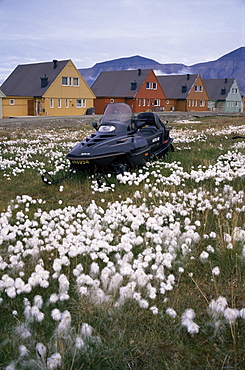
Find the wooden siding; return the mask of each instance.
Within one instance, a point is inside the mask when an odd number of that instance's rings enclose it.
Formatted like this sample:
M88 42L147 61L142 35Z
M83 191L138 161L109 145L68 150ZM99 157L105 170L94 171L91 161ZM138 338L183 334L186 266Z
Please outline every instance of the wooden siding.
M79 72L74 65L72 61L69 61L62 71L43 96L44 100L44 108L42 108L46 111L42 113L45 115L55 116L76 115L85 115L87 108L94 107L93 101L95 97L93 93ZM66 86L62 85L62 77L75 78L79 78L79 86L69 85ZM85 106L77 107L77 99L81 99L85 102ZM50 99L53 99L53 108L51 108Z
M158 81L155 75L153 70L149 70L144 80L139 81L139 78L137 81L137 75L138 71L133 71L136 73L136 77L135 81L138 86L138 88L133 95L132 90L130 91L131 95L129 96L120 96L115 95L107 96L103 96L102 91L106 91L107 86L104 90L103 88L104 85L100 86L100 95L96 97L94 104L96 114L103 114L105 108L108 103L113 102L122 102L126 103L130 105L134 113L152 110L163 110L164 108L166 98L161 86ZM124 75L122 71L117 72L113 71L111 78L115 78L115 74L117 74L117 89L118 87L118 83L120 83L120 78L124 80ZM147 88L146 83L152 84L150 86L154 83L156 84L156 88ZM106 77L110 80L110 73L108 71ZM158 105L153 105L156 100L159 102ZM130 84L128 84L128 91L130 90ZM126 89L123 94L126 95ZM138 77L142 77L141 73ZM121 81L125 83L125 80ZM146 70L143 71L146 73ZM112 82L112 80L109 81Z
M50 83L50 86L42 91L41 87L41 82L39 74L39 63L33 72L33 65L30 65L30 69L32 69L33 78L40 83L37 86L38 92L32 94L35 96L11 95L11 94L3 99L3 117L20 116L47 116L85 115L87 109L93 107L95 96L71 60L63 61L60 65L61 70L53 79L49 79ZM47 74L48 79L53 72L54 69L50 70L50 63L42 63L41 65L43 69L47 68L49 71L49 75ZM66 86L62 85L62 77L68 77L68 83ZM25 68L25 78L27 78L29 69L29 65L26 65ZM74 79L78 80L79 82L77 86ZM23 83L24 79L22 78L21 82Z

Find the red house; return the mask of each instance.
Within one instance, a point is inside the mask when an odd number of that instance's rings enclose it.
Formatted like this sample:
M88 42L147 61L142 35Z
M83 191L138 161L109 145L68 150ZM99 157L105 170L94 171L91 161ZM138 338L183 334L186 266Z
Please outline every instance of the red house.
M105 106L109 103L116 102L123 102L130 105L134 113L149 111L164 110L166 97L162 88L158 81L157 77L152 69L137 69L139 70L116 71L102 72L91 87L91 89L96 97L94 102L95 114L103 114Z

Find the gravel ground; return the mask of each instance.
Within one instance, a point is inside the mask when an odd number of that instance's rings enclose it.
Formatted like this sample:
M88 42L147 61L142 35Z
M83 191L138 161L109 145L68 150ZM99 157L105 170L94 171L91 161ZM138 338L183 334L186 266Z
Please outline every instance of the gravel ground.
M73 116L53 117L49 116L39 117L27 117L29 116L21 117L17 117L4 119L0 119L0 129L4 130L25 128L26 129L41 128L64 127L70 127L83 124L90 124L94 121L99 121L102 115L84 115L82 116ZM201 117L222 115L226 116L244 116L245 118L245 113L235 114L219 114L211 112L156 112L164 123L166 121L171 122L181 120L201 118Z

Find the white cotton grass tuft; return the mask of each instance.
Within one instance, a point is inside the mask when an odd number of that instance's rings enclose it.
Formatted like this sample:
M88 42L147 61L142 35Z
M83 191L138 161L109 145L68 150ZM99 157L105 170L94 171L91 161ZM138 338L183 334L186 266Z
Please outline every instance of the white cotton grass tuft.
M150 307L151 312L152 310L153 315L157 315L159 311L159 309L155 306L151 306L153 307Z
M71 315L69 311L67 310L65 310L61 315L61 319L57 328L57 334L61 336L67 336L69 334L71 326Z
M28 355L29 353L29 351L25 345L20 345L19 347L19 351L20 357L24 357Z
M224 311L224 316L227 321L231 324L233 324L240 315L240 314L239 310L234 308L235 309L227 307Z
M182 315L181 318L181 322L182 326L184 326L187 330L189 334L195 334L199 333L199 325L196 324L193 320L195 316L195 313L193 309L186 309Z
M42 343L40 342L36 344L36 355L37 359L41 361L45 366L46 363L47 353L47 349L45 345Z
M93 329L92 325L91 327L88 323L83 323L80 330L81 337L84 339L90 338L92 335Z
M217 266L212 269L212 274L217 276L220 275L220 268Z
M214 317L219 317L217 316L223 315L224 311L226 308L228 304L226 298L222 296L220 296L216 299L218 300L211 300L211 302L209 304L209 310L210 314Z
M61 366L62 360L61 355L59 353L55 353L51 355L47 360L47 368L51 370L56 369L57 369L57 367Z
M62 317L62 315L59 309L53 309L51 313L51 318L52 316L53 320L58 321L60 321Z
M175 318L177 316L177 312L172 308L168 307L166 310L166 314L170 316L171 318Z
M243 308L239 311L241 312L239 313L241 318L245 320L245 308Z

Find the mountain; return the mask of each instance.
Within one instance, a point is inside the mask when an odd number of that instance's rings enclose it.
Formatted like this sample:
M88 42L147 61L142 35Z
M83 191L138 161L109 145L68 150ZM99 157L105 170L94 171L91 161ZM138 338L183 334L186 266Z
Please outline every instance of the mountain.
M188 73L193 74L199 73L202 78L210 79L211 78L236 78L241 92L245 96L245 47L241 47L225 55L214 61L200 63L189 66L182 64L172 63L174 64L161 64L154 60L143 57L138 55L134 56L111 60L95 64L93 67L89 68L79 69L80 72L90 87L102 71L110 71L134 69L153 69L158 75L171 74L184 74Z

